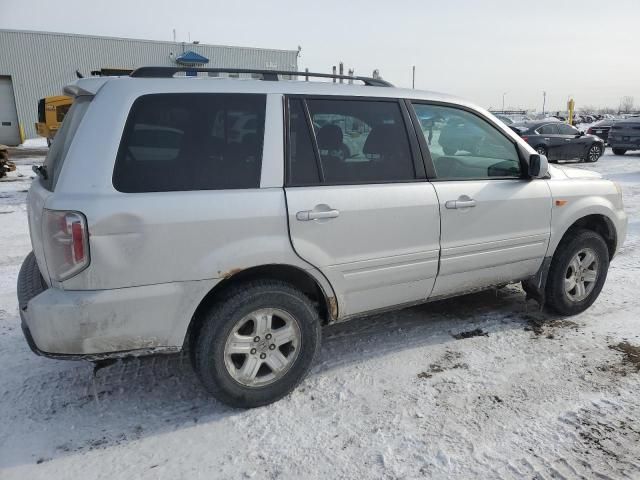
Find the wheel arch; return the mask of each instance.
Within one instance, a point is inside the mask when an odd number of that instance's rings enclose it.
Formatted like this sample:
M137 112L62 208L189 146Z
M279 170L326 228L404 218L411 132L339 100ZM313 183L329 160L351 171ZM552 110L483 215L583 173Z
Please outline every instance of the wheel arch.
M559 239L558 244L569 235L578 229L585 229L593 231L601 235L607 245L610 260L612 259L616 251L618 239L615 225L611 219L606 215L602 213L591 213L580 217L573 222L562 234ZM553 252L557 249L557 244Z
M197 336L202 325L203 313L209 309L215 302L223 300L226 294L230 289L255 280L278 280L283 281L299 289L317 305L322 325L330 324L338 318L338 305L337 300L331 287L326 280L324 282L315 275L311 271L287 264L266 264L242 269L233 269L222 275L223 279L214 286L204 297L197 306L188 326L185 337L183 347L187 350Z

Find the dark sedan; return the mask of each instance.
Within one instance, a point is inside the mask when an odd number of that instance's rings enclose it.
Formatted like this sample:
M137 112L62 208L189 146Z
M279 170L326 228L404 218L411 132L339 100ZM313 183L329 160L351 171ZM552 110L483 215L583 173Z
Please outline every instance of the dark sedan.
M604 152L604 141L597 136L585 134L574 127L565 123L559 122L538 121L514 124L509 126L515 131L540 154L546 155L549 161L579 159L583 161L596 162Z
M606 144L608 141L609 132L611 128L615 121L614 119L603 119L590 126L586 133L591 135L595 135L601 138Z
M640 118L632 118L617 121L611 128L609 138L609 143L615 155L623 155L629 150L640 150Z

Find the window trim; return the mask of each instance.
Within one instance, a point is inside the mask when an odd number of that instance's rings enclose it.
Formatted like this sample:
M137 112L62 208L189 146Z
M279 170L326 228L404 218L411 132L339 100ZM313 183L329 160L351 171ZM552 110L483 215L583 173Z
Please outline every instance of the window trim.
M415 132L409 113L401 98L342 95L324 95L284 94L285 104L285 132L284 159L286 163L284 187L312 187L358 185L393 184L423 182L427 180L423 162ZM414 173L414 179L409 180L371 181L356 182L352 181L327 183L324 179L318 145L308 105L306 100L353 101L363 101L386 102L397 104L400 111L405 132L407 136ZM291 137L290 132L290 99L300 99L306 114L307 124L312 141L320 178L320 183L299 184L291 182L291 164L289 142Z
M523 158L518 142L506 135L502 130L497 123L473 109L463 105L448 102L436 101L430 101L418 99L406 98L405 101L414 120L414 130L423 151L423 158L429 182L480 181L528 180L530 179L527 175L527 165ZM436 171L432 156L424 135L421 130L416 130L419 123L415 109L413 104L445 107L464 111L473 115L488 123L513 145L517 153L520 166L520 177L515 177L511 176L497 177L447 178L439 178Z

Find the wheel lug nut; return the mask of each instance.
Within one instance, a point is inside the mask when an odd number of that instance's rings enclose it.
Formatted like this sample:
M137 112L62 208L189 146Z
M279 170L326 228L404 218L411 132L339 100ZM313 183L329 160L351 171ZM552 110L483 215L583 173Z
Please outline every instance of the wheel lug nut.
M260 354L260 358L263 359L267 358L266 357L266 355L267 354L264 353Z
M255 336L257 337L254 337L253 341L255 342L259 342L260 341L260 337L259 336Z
M250 351L250 353L253 354L251 355L256 354L257 350L254 348L253 347Z
M270 350L274 350L276 348L275 344L271 344L269 347Z
M267 334L265 338L267 339L271 339L272 337L273 336L269 333L270 334Z

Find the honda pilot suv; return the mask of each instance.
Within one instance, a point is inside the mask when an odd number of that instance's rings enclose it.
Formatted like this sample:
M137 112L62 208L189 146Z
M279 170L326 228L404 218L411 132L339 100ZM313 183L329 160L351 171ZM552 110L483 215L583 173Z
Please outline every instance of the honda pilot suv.
M322 326L375 312L403 307L519 281L529 296L561 315L575 315L592 305L602 289L610 262L623 242L627 224L620 187L589 171L548 166L547 160L490 113L467 102L446 95L394 88L380 79L348 77L349 84L298 80L295 72L252 72L253 79L211 78L191 69L144 67L125 77L80 79L63 90L75 99L43 165L38 167L27 201L32 251L25 260L18 279L19 307L25 336L33 352L50 357L99 361L110 358L187 351L205 388L222 401L241 408L263 405L283 397L303 379L319 349ZM450 146L452 124L459 144Z

